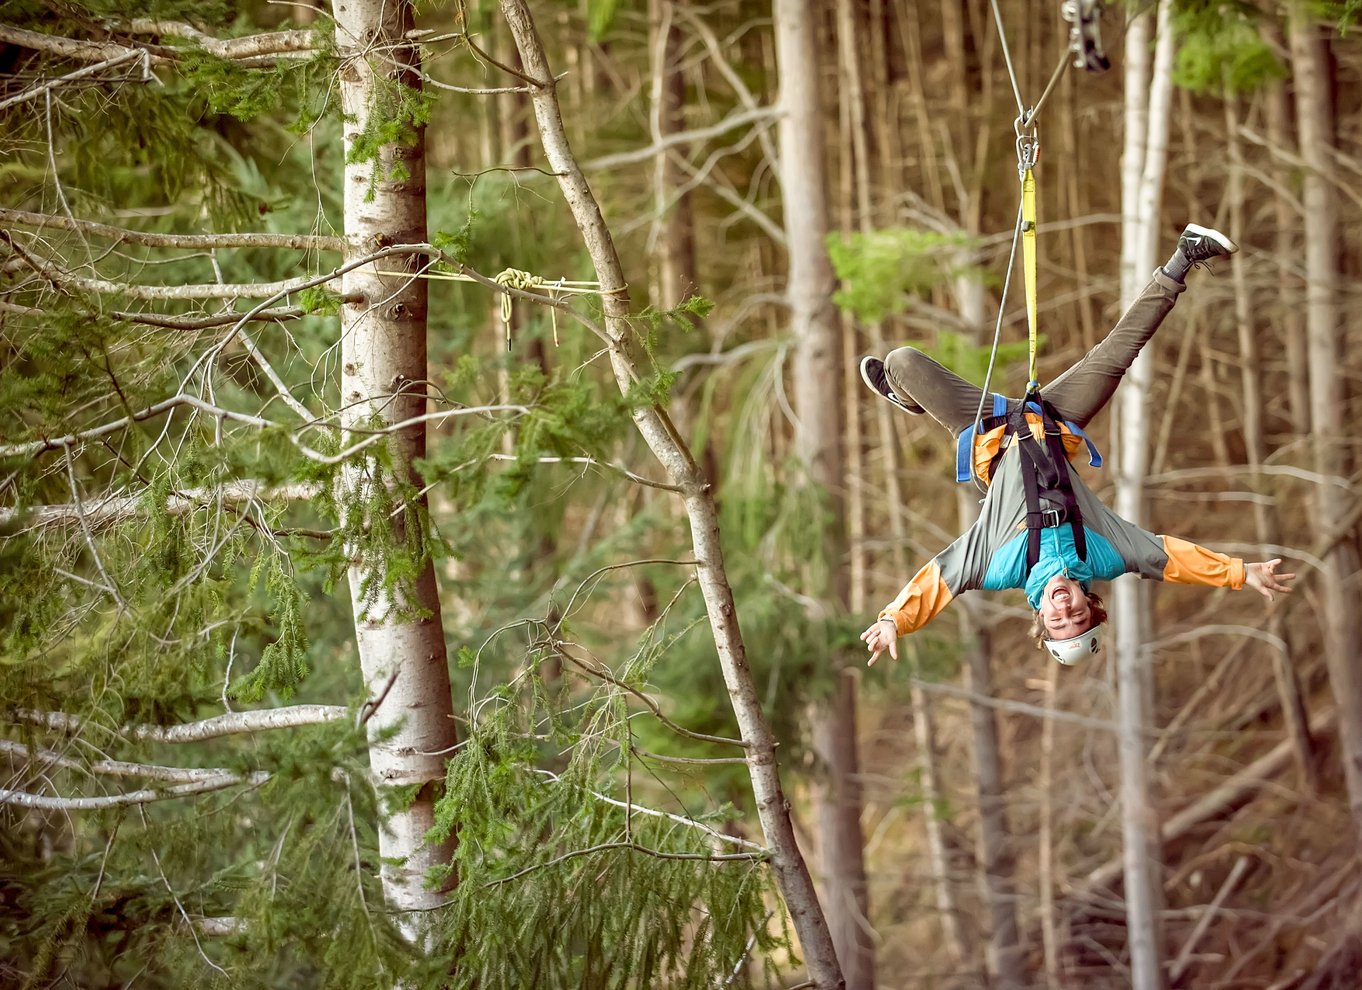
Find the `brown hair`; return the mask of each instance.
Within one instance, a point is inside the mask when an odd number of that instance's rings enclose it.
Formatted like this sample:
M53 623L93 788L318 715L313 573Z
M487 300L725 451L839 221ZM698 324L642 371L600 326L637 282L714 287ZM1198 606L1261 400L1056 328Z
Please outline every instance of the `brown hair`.
M1107 621L1108 614L1101 596L1093 592L1085 592L1093 621L1084 631L1085 632ZM1048 637L1039 610L1033 613L1030 634L1035 641L1038 649L1044 649L1044 642Z

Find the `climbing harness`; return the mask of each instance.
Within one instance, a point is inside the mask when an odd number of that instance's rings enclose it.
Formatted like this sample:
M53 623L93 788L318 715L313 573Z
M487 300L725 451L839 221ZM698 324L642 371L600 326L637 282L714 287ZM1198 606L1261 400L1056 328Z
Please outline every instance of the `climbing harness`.
M1009 414L1007 435L1014 437L1023 459L1022 477L1027 509L1025 518L1028 534L1027 563L1028 571L1040 560L1042 530L1068 523L1072 529L1076 552L1080 560L1086 560L1086 541L1081 512L1074 491L1058 422L1060 418L1051 404L1036 389L1028 392L1026 400ZM1042 425L1044 449L1033 433L1026 413L1033 410L1038 412ZM1042 498L1051 505L1059 508L1043 508Z
M972 457L975 438L1008 423L1008 398L997 392L992 394L992 406L991 415L983 417L964 429L957 437L956 470L956 481L962 483L970 481L973 473ZM1089 467L1099 468L1103 466L1103 458L1097 446L1078 424L1070 420L1061 420L1052 411L1052 416L1064 425L1072 435L1080 439L1087 447ZM1025 405L1028 412L1039 414L1040 408L1029 394Z

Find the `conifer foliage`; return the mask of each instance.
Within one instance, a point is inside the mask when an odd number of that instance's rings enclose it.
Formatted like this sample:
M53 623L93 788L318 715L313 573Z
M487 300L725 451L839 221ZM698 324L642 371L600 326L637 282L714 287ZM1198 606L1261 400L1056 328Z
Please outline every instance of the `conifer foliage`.
M633 416L665 399L666 379L647 376L624 394L574 370L593 344L565 341L565 372L520 373L497 385L501 348L467 343L452 372L433 373L426 349L431 326L453 339L481 327L493 283L470 248L479 216L470 209L459 235L428 235L424 130L438 106L408 3L350 3L307 24L280 24L269 5L158 2L136 19L97 2L6 5L0 128L5 188L0 220L0 736L6 774L0 793L0 983L102 985L579 987L750 985L753 959L779 958L788 941L765 847L730 828L751 811L708 802L686 765L637 745L642 721L654 750L674 743L730 763L743 741L675 724L651 693L650 673L675 635L664 616L638 641L589 626L610 588L601 577L639 557L629 527L507 590L542 517L542 483L618 504L638 475L615 464ZM481 303L430 313L425 275L437 270L473 279ZM496 590L473 579L477 554L498 555ZM689 548L669 539L659 569L675 568ZM571 308L593 326L590 302Z

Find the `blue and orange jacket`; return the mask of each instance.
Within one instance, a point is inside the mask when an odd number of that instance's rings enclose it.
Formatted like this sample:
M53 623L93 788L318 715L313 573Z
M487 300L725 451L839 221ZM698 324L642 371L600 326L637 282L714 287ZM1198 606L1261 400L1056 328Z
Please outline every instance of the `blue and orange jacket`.
M1245 578L1244 560L1217 553L1176 537L1156 535L1128 522L1105 506L1066 463L1082 515L1087 545L1087 560L1079 560L1074 545L1072 527L1066 522L1043 531L1041 560L1028 573L1025 493L1021 476L1022 454L1015 442L1003 448L1003 426L974 438L974 473L990 484L977 521L961 536L920 569L890 604L881 611L880 618L893 620L900 636L920 629L962 593L971 590L1024 589L1034 609L1047 582L1063 571L1087 588L1093 580L1110 580L1127 573L1173 583L1242 589ZM1061 426L1070 458L1082 445L1082 440ZM1040 417L1027 414L1034 434L1040 437Z

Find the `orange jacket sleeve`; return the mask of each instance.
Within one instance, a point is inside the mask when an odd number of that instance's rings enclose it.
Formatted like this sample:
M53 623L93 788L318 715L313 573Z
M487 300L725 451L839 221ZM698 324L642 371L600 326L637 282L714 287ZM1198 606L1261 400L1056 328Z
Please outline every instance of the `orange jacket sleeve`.
M940 564L934 559L923 566L900 592L893 602L880 612L879 618L893 620L899 635L905 635L920 629L950 603L954 597L942 576Z
M1245 565L1242 559L1228 556L1175 537L1165 535L1161 537L1167 558L1162 577L1164 581L1172 583L1241 589L1245 581Z

